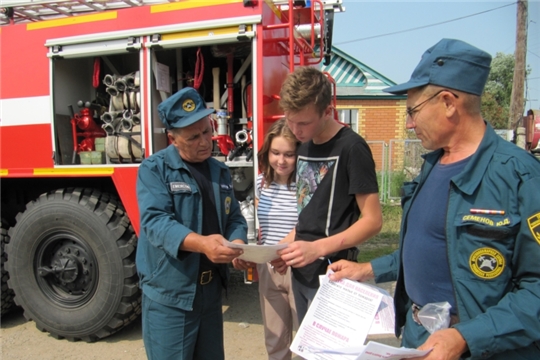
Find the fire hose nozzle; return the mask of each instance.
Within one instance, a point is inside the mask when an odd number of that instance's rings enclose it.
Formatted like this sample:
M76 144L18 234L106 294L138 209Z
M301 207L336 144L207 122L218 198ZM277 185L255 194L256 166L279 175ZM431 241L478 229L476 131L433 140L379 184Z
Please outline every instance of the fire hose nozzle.
M104 76L103 83L107 86L113 86L117 78L116 75L113 75L107 74Z
M249 138L249 135L247 131L245 130L241 130L237 132L236 132L235 136L237 144L243 144L247 142Z
M101 120L106 123L112 123L114 119L118 117L121 113L122 112L116 111L112 111L110 112L106 112L101 116Z
M114 83L114 86L119 90L117 91L123 92L128 88L127 83L125 79L123 78L119 78L121 79L117 79Z
M141 121L140 113L135 113L134 115L133 113L132 121L134 125L140 125Z
M115 134L117 130L118 126L122 120L122 118L115 118L113 121L113 122L102 125L103 130L105 131L108 136L111 136Z
M125 82L127 88L130 89L134 89L136 85L135 84L135 78L133 74L130 74L123 77L123 81Z
M113 125L109 123L105 124L102 127L107 134L109 136L114 135L114 131L115 132Z
M127 120L131 120L133 116L133 112L132 111L128 109L123 112L123 119Z
M123 118L121 122L122 129L126 131L130 131L133 127L133 123L132 119L129 119Z
M120 91L119 90L116 86L112 85L114 86L109 86L106 88L106 92L111 96L114 97L118 96Z

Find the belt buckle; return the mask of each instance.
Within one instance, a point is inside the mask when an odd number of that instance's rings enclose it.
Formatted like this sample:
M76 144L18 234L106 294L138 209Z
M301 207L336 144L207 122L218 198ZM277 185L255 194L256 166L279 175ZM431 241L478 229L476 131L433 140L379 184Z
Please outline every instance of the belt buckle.
M213 278L212 275L212 270L209 270L202 272L200 278L200 283L201 285L205 285L211 282Z
M411 307L412 309L412 317L415 322L420 325L422 325L418 317L418 313L421 308L420 306L414 303L413 303Z
M460 322L459 316L457 314L455 315L450 315L450 320L449 327L451 327L456 324Z
M422 307L414 303L413 303L411 307L412 309L412 317L415 322L419 325L423 325L420 320L418 316L419 311ZM450 317L450 321L448 326L450 327L460 322L459 317L458 315L452 315L451 313Z

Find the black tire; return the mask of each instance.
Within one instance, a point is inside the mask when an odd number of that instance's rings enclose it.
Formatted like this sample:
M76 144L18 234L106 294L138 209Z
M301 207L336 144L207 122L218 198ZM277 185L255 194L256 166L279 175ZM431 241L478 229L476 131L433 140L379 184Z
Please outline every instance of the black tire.
M12 309L14 304L13 299L14 295L13 290L8 287L9 273L5 269L4 265L7 259L7 255L4 250L5 249L5 245L9 243L10 238L8 234L8 230L9 226L5 220L1 218L1 228L0 232L1 236L1 297L1 315L4 315Z
M117 199L92 189L62 189L41 195L38 199L27 204L26 211L17 215L17 224L9 230L10 242L7 247L8 259L6 265L10 275L9 285L15 292L15 303L24 309L24 316L29 320L33 320L40 331L48 331L54 338L65 338L71 341L81 340L91 342L104 338L116 332L137 318L141 311L141 296L135 264L136 237L125 212Z

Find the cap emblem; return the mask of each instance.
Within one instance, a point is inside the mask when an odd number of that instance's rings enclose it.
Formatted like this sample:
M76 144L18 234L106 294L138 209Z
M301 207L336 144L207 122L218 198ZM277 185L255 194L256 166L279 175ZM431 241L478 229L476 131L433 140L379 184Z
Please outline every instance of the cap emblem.
M191 99L187 99L183 102L182 106L183 110L187 112L191 112L195 110L195 106L196 108L194 101Z

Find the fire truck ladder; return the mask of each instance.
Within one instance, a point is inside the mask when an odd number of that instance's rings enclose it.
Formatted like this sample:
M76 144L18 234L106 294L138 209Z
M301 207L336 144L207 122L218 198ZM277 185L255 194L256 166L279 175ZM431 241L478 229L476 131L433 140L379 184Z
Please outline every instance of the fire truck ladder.
M290 55L290 68L292 72L295 64L318 64L324 57L326 65L330 62L331 44L334 13L344 11L342 0L273 0L274 5L281 10L282 24L268 25L267 29L288 29L289 36L281 40L281 44ZM6 25L27 22L34 22L51 19L60 18L131 7L160 4L175 1L159 0L0 0L0 25ZM296 56L300 59L295 61ZM247 4L249 0L244 0Z
M166 0L0 0L0 25L12 24L23 22L33 22L51 19L66 17L95 12L99 12L137 6L160 4L170 2Z
M288 29L288 37L279 40L280 43L290 55L289 62L289 68L292 73L296 64L311 65L320 63L324 59L324 64L328 65L331 57L331 53L334 13L345 11L341 0L307 0L303 1L293 0L274 0L273 3L281 9L281 24L274 24L266 26L265 29Z

